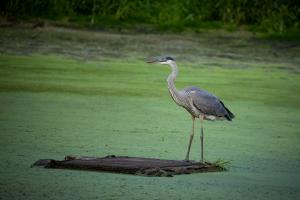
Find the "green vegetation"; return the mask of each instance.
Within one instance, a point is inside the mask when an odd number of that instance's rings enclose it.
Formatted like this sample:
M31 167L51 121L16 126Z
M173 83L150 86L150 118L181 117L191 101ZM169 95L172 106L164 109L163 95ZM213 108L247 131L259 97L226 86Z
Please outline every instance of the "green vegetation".
M70 29L49 25L33 29L32 24L27 22L1 28L0 40L0 199L114 199L244 199L300 199L300 67L300 46L295 42L266 40L244 31L229 32L222 30L212 30L198 33L166 34L142 34ZM205 156L207 160L230 169L219 173L208 173L176 176L172 178L160 178L78 171L30 168L31 164L41 158L63 159L64 155L97 156L105 156L109 154L172 159L184 159L191 128L191 120L189 114L173 102L167 91L166 78L170 70L167 66L146 64L143 58L154 55L171 55L176 59L180 71L176 84L179 89L189 85L195 85L208 90L220 97L237 117L232 121L205 122ZM191 159L200 160L200 124L197 120L195 140L191 150Z
M189 0L185 1L177 0L156 1L152 0L65 0L58 1L48 0L40 0L9 0L2 3L1 10L2 15L7 17L36 18L42 18L56 20L63 22L68 22L101 28L106 27L115 27L134 28L144 31L148 31L154 27L156 30L165 30L182 31L191 29L197 31L208 28L213 28L224 27L230 30L235 30L237 26L248 25L252 31L265 32L274 37L280 37L299 38L299 30L300 8L298 2L294 0L264 0L260 1L242 0Z
M155 67L147 65L142 61L128 60L125 63L121 60L92 61L85 63L73 60L61 60L56 57L46 56L22 57L6 56L0 56L1 62L1 67L0 71L2 75L0 89L0 91L21 91L70 93L92 95L127 96L148 97L161 97L166 96L165 77L169 70L168 68ZM287 104L290 106L295 106L300 105L300 99L298 94L300 90L299 85L300 78L298 74L292 74L288 72L282 72L275 69L267 74L264 69L260 69L258 65L245 73L244 69L226 69L214 67L199 69L188 63L184 64L179 62L179 66L182 65L187 68L180 68L181 74L178 80L178 87L182 87L190 85L204 85L208 90L212 91L229 100L248 101L259 101L268 104L284 106ZM247 88L247 92L243 91Z
M208 161L215 161L224 164L221 160L230 160L230 170L225 172L175 176L171 178L155 178L92 172L42 169L29 167L33 162L41 158L49 158L62 159L65 155L72 154L92 156L104 156L109 154L162 158L171 159L182 159L185 153L191 126L191 122L187 112L173 103L167 92L165 79L170 70L166 66L154 65L147 65L143 61L122 59L118 60L81 61L55 56L21 56L1 54L0 59L0 128L1 183L0 192L2 199L154 199L298 199L300 195L300 170L299 165L300 139L299 135L300 123L299 119L300 105L300 74L292 74L286 69L275 68L271 71L258 66L246 69L200 66L179 62L180 76L176 82L179 88L191 84L201 86L219 95L236 115L234 122L205 122L205 154ZM191 152L191 159L199 160L199 140L196 139ZM199 122L195 128L199 131ZM198 131L195 138L200 137Z

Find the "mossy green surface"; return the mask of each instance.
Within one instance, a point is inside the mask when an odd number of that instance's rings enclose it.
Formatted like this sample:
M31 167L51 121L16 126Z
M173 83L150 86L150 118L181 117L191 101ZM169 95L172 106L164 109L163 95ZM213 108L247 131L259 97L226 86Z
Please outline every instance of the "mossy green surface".
M105 173L34 168L29 166L37 160L44 158L62 159L65 155L98 156L105 156L109 154L170 159L183 159L185 154L191 127L190 116L185 110L177 106L169 96L165 80L170 70L167 66L145 64L143 60L125 59L109 59L94 61L77 61L63 57L34 55L28 56L17 56L2 54L0 58L0 178L0 199L298 199L300 195L300 101L300 75L269 64L267 69L260 64L253 64L247 69L211 67L178 62L180 73L176 83L178 88L190 85L195 85L208 90L219 96L237 117L232 121L205 122L205 157L207 161L230 160L229 171L176 176L172 178L157 178ZM191 152L191 159L200 160L199 121L196 125L196 136Z

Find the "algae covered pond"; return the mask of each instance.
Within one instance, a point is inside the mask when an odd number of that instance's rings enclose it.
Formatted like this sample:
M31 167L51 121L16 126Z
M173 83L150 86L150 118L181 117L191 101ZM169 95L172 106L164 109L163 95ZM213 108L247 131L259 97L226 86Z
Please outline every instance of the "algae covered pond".
M0 199L252 199L300 199L300 102L299 47L284 51L275 47L291 45L283 43L258 43L248 38L227 38L228 45L217 36L215 41L209 40L210 35L204 35L200 40L195 36L169 35L127 35L94 33L92 41L78 39L90 33L51 29L39 34L38 39L32 39L30 30L25 30L22 35L19 30L6 29L1 31L0 80L0 152L1 158L0 169ZM192 123L189 114L173 102L169 96L165 80L170 70L164 66L144 64L143 56L168 54L176 56L180 72L176 82L178 89L191 84L208 90L220 97L237 117L231 122L205 122L205 156L208 161L231 161L226 172L181 175L170 178L147 177L106 173L30 168L31 164L41 158L61 159L66 155L97 156L101 157L109 154L170 159L183 159L185 154ZM196 125L196 138L191 150L191 159L200 160L200 126L198 121ZM234 48L232 43L239 43L239 49ZM176 45L170 44L167 39L175 41ZM4 37L12 39L4 44ZM190 47L186 44L194 45L195 51ZM65 38L69 34L73 39ZM147 48L148 43L153 48Z

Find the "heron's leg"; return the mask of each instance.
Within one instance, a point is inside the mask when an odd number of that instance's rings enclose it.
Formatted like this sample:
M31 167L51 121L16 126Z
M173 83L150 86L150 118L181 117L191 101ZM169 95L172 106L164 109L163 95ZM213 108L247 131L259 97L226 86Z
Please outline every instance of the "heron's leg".
M188 148L187 153L185 159L187 162L189 160L189 156L190 150L192 143L192 142L194 135L194 124L195 118L196 117L192 116L192 132L190 136Z
M199 119L200 117L201 125L201 133L200 137L201 147L201 163L204 163L204 135L203 126L204 116L200 116Z

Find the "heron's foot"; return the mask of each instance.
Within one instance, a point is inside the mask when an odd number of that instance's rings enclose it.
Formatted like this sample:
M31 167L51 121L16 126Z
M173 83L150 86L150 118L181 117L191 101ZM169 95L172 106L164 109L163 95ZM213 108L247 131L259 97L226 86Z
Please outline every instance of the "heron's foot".
M183 161L187 162L191 162L191 161L187 156Z
M206 165L206 162L202 160L200 160L200 163L204 165Z

